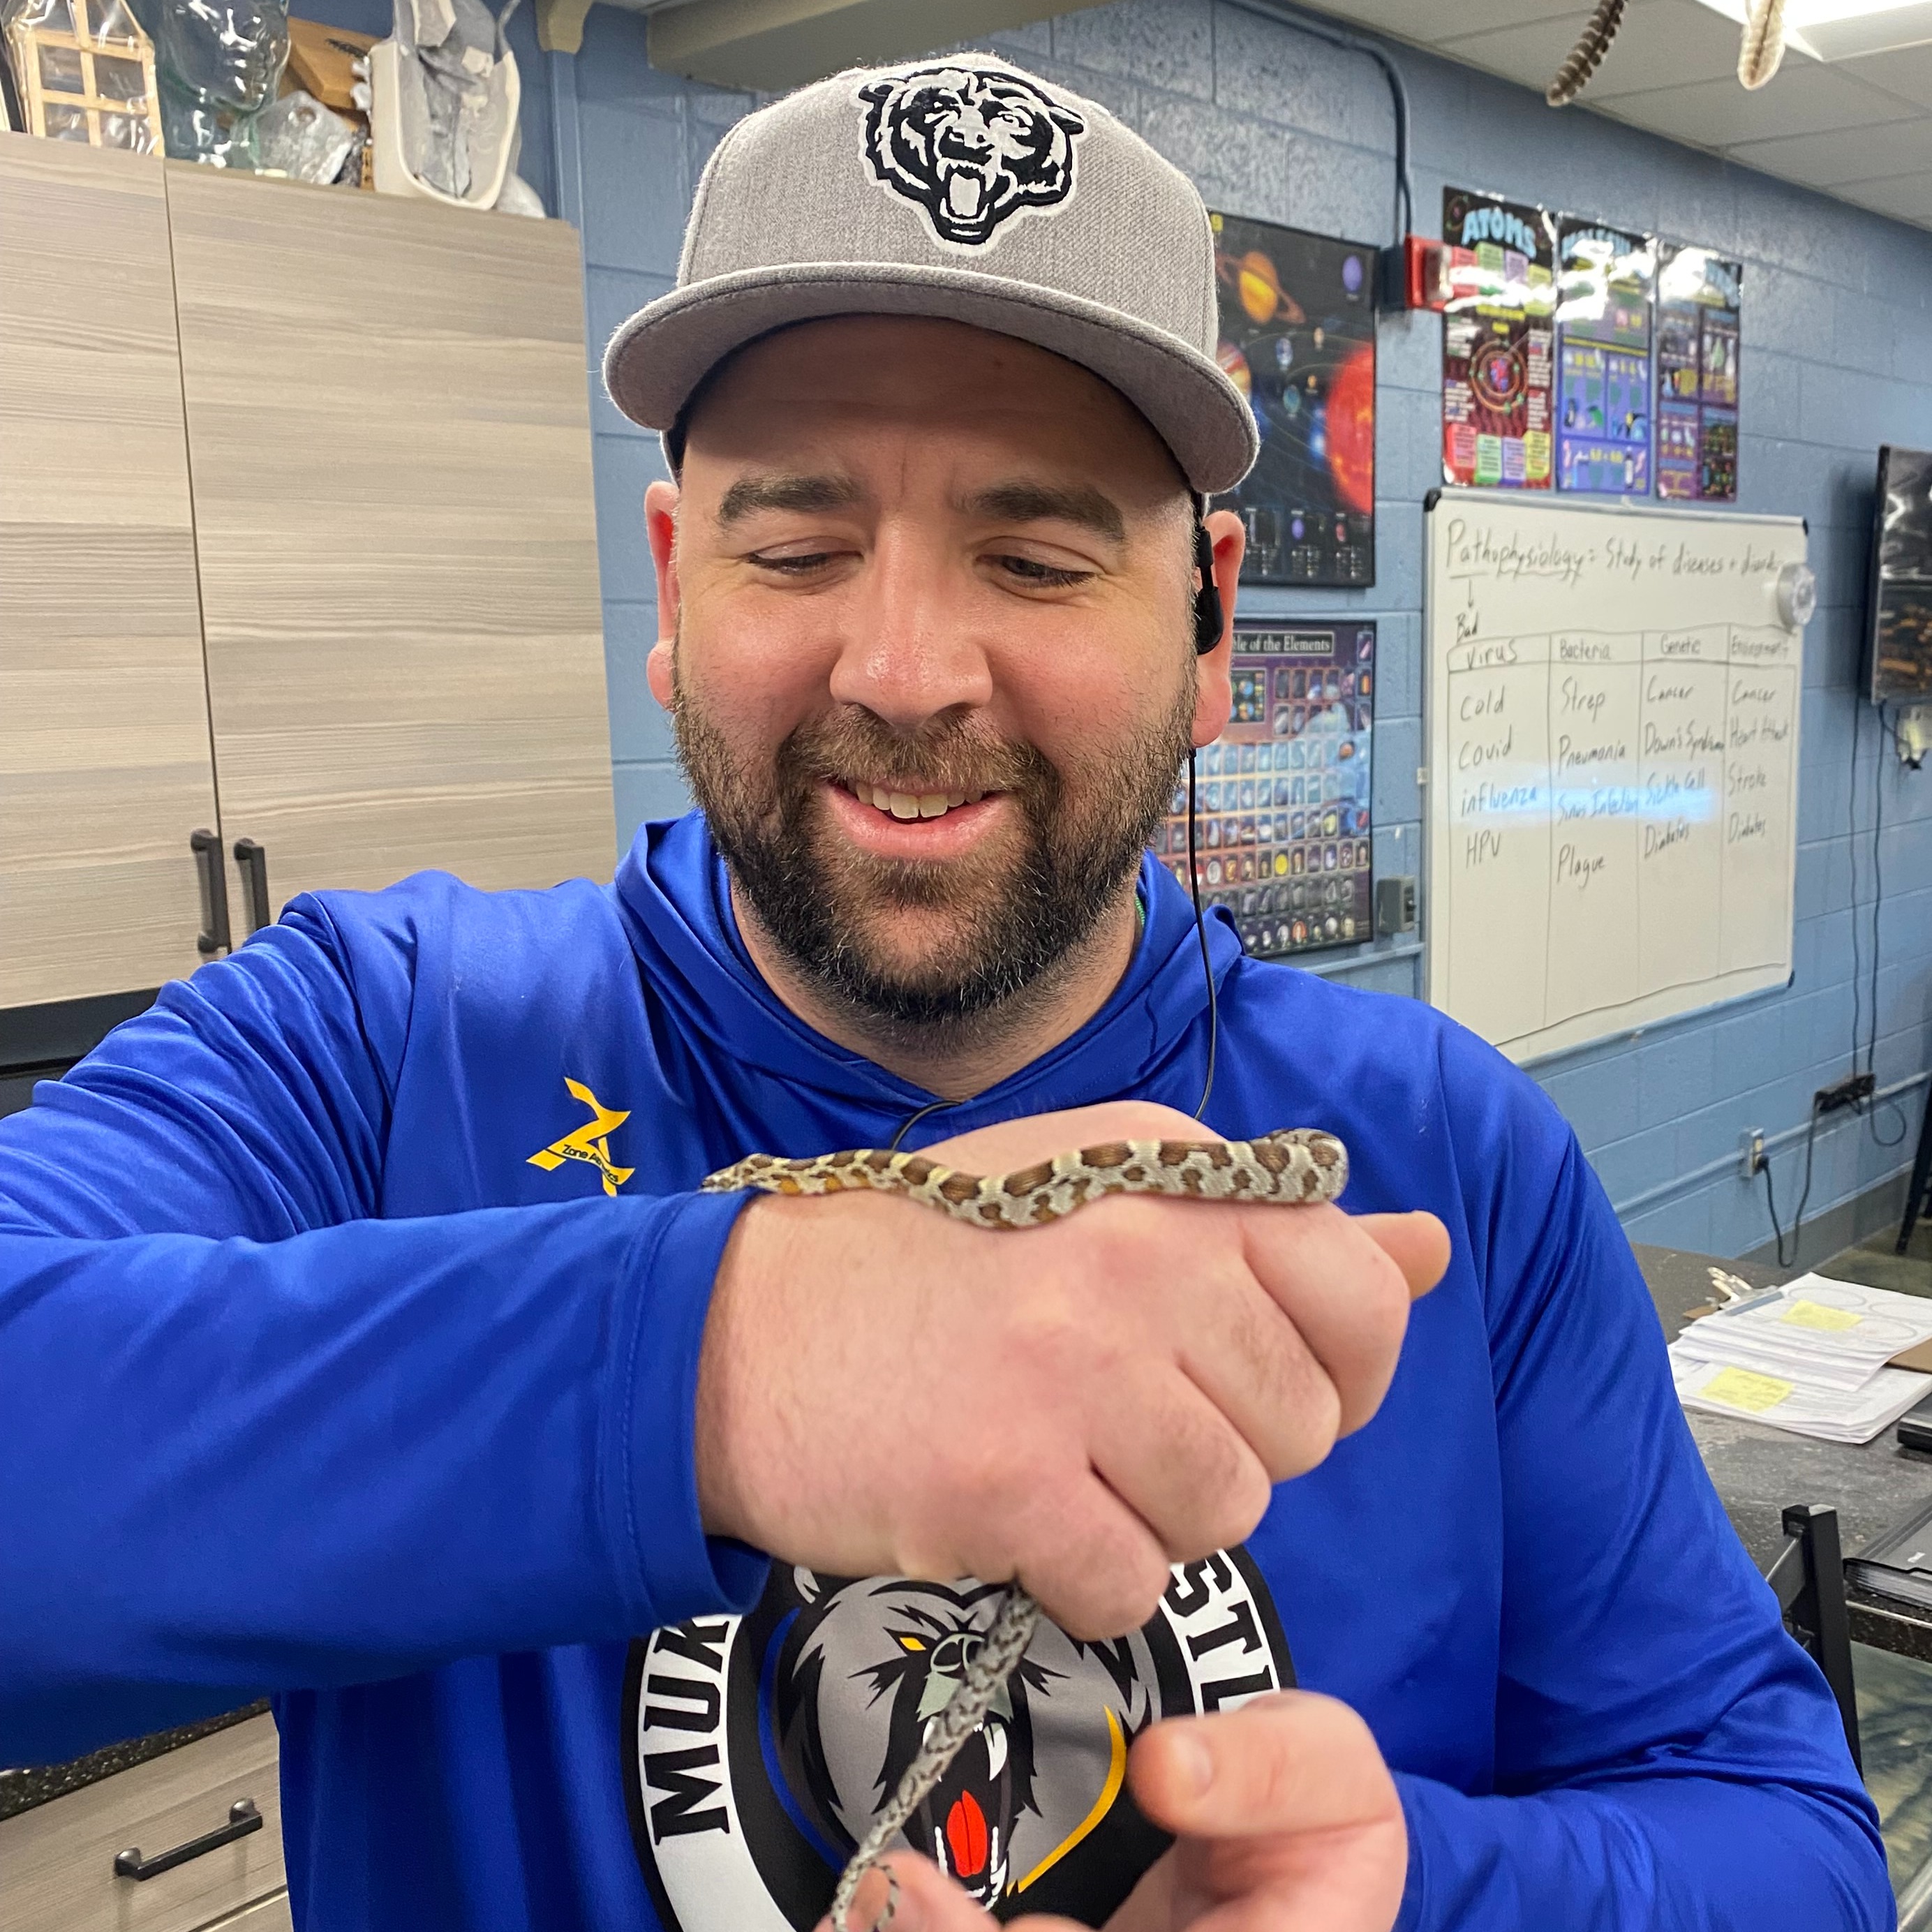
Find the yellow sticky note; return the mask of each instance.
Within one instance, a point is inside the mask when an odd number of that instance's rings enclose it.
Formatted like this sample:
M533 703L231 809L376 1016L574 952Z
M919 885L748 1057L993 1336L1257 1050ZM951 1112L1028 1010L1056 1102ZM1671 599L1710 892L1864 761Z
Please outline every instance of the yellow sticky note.
M1864 1317L1856 1312L1801 1298L1796 1300L1778 1318L1781 1324L1828 1333L1844 1332L1861 1324Z
M1750 1413L1760 1413L1777 1406L1791 1394L1794 1385L1788 1381L1733 1366L1720 1368L1696 1393L1702 1398Z

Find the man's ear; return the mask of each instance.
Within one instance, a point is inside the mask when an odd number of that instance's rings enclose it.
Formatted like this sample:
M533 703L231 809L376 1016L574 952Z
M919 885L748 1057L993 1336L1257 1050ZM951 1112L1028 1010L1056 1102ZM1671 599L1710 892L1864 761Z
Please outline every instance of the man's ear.
M658 636L646 660L646 681L654 697L668 710L672 705L673 661L681 600L676 548L676 514L680 493L676 484L661 479L648 485L644 500L644 518L656 574Z
M1197 697L1192 737L1196 747L1212 742L1226 728L1232 712L1231 658L1238 580L1245 548L1245 526L1238 514L1225 510L1212 512L1204 520L1213 544L1214 578L1222 603L1223 624L1221 638L1214 650L1197 658Z

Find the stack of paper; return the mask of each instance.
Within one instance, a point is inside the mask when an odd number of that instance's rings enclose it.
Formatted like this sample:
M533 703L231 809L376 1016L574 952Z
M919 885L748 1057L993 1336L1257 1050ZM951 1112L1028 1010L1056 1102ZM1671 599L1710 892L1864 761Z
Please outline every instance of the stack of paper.
M1680 1400L1687 1408L1740 1416L1819 1439L1856 1444L1872 1440L1932 1389L1932 1375L1892 1364L1932 1341L1932 1300L1808 1274L1788 1285L1776 1296L1736 1313L1711 1315L1690 1324L1671 1348L1673 1375Z

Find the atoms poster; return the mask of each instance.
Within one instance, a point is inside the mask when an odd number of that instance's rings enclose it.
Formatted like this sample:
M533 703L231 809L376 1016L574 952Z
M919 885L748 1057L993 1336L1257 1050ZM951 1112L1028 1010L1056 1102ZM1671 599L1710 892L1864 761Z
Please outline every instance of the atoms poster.
M1553 483L1552 380L1556 224L1543 209L1468 190L1444 190L1443 227L1450 292L1444 313L1443 400L1444 478L1450 484L1547 490Z

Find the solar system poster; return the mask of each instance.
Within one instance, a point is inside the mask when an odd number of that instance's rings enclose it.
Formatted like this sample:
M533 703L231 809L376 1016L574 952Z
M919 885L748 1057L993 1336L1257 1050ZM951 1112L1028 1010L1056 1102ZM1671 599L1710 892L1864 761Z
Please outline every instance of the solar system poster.
M1444 195L1443 230L1450 292L1444 312L1443 403L1444 478L1449 484L1546 490L1553 484L1553 380L1557 240L1554 220L1541 208L1465 190L1447 188Z
M1614 494L1648 494L1650 488L1652 404L1652 317L1656 267L1655 241L1575 218L1564 218L1559 225L1558 280L1557 460L1558 488L1568 491Z
M1262 442L1258 463L1241 485L1216 500L1240 514L1248 531L1243 583L1356 587L1375 582L1374 511L1376 364L1374 282L1376 250L1262 222L1213 214L1220 313L1218 360L1250 403Z
M1372 753L1377 628L1372 621L1289 624L1266 619L1238 620L1231 669L1234 706L1222 736L1198 753L1196 859L1203 904L1226 909L1250 955L1271 958L1372 938ZM1184 888L1187 881L1187 795L1184 777L1154 836L1154 850Z
M1657 301L1657 487L1659 496L1674 500L1730 502L1736 498L1739 388L1739 333L1742 266L1704 249L1666 243L1659 247Z

